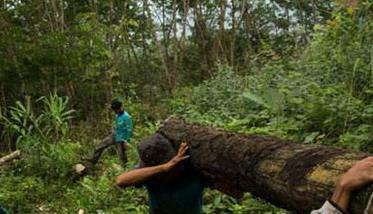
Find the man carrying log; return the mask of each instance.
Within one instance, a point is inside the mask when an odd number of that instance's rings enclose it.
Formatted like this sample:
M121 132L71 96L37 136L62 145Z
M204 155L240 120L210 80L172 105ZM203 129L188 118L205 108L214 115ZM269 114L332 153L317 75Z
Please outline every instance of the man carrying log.
M151 137L141 142L139 146L139 153L141 160L141 164L140 168L126 172L116 178L116 185L122 188L144 185L148 191L150 209L150 213L155 214L165 214L169 213L182 214L190 214L201 213L202 207L202 199L204 184L199 174L191 170L182 162L190 157L186 154L188 147L186 143L181 143L176 155L172 153L172 149L165 138L158 134L156 134ZM321 209L310 212L313 214L343 214L347 212L352 192L373 181L373 157L368 157L358 162L352 167L340 178L333 195L330 199L326 201Z
M111 109L115 112L116 116L115 121L115 126L114 133L110 135L103 139L101 143L95 150L92 158L88 159L92 164L96 164L99 160L101 156L105 149L114 145L116 146L117 153L122 166L125 167L127 162L127 158L126 151L129 143L132 136L133 126L131 116L127 112L123 110L122 104L123 103L116 99L111 102Z
M202 180L198 174L190 170L186 165L180 162L182 162L190 157L186 154L188 147L186 143L182 143L176 155L169 153L169 149L164 148L162 154L151 152L153 146L167 146L166 144L162 144L162 139L157 135L140 142L139 151L141 159L141 163L139 168L124 173L116 178L116 185L122 188L125 188L131 186L145 186L148 192L149 199L150 213L155 214L197 214L201 213L202 207L202 197L204 186ZM163 162L161 163L153 161L159 159L154 156L163 156ZM159 140L157 144L153 144L154 140ZM154 151L159 151L158 149L154 149Z

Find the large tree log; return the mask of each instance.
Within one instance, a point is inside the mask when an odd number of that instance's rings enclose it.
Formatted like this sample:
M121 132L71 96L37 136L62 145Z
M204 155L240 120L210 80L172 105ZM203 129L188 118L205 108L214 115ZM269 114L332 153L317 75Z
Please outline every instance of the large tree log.
M21 154L19 150L13 152L12 153L1 158L0 159L0 166L6 163L15 159L19 158Z
M189 151L191 156L190 161L191 165L209 179L227 184L232 188L251 193L275 205L297 213L308 213L314 209L320 208L325 201L331 196L339 177L344 173L355 163L369 154L354 152L317 145L307 145L280 139L273 137L234 133L211 127L203 127L187 123L177 118L169 118L157 132L167 138L175 151L182 141L186 141L190 147ZM370 198L373 188L369 186L355 193L350 206L350 213L361 214L372 199ZM373 208L370 207L368 213L373 214Z

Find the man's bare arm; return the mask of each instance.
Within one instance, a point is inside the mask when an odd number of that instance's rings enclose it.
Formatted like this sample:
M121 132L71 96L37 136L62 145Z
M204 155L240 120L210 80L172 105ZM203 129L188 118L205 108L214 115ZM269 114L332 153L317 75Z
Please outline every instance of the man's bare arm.
M185 155L185 154L188 148L188 147L186 143L182 143L180 147L176 156L166 163L160 165L138 169L132 170L128 172L126 172L116 178L116 185L122 188L126 188L125 187L137 185L143 183L147 181L154 176L164 172L170 171L173 168L180 162L190 157Z
M116 185L122 188L126 188L125 187L137 185L145 182L150 178L156 175L166 171L166 167L162 164L157 166L141 168L142 169L136 169L126 172L122 174L116 178Z

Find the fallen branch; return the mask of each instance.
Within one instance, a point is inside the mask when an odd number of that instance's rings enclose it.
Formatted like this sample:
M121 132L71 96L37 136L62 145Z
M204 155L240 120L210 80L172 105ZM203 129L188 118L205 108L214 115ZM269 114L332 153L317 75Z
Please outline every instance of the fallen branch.
M21 154L19 150L13 152L12 153L1 158L0 159L0 166L6 163L15 159L18 159L19 158Z

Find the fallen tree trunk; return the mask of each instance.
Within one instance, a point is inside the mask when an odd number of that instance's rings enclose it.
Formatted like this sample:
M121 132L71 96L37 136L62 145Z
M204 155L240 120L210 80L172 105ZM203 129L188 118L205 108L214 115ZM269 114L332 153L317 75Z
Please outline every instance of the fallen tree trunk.
M275 205L297 213L308 213L314 209L320 208L325 201L331 196L339 177L349 169L354 163L369 155L364 153L354 152L317 145L307 145L280 139L274 137L243 134L238 134L211 127L204 127L187 123L177 118L169 118L157 132L169 140L175 151L183 140L189 144L190 163L206 177L213 182L219 182L227 184L230 188L245 192L249 192ZM350 206L350 213L361 214L368 204L373 188L367 187L355 193ZM368 213L373 214L373 208L370 207Z
M7 162L11 161L20 157L21 154L19 150L13 152L12 153L1 158L0 159L0 166L6 163Z

